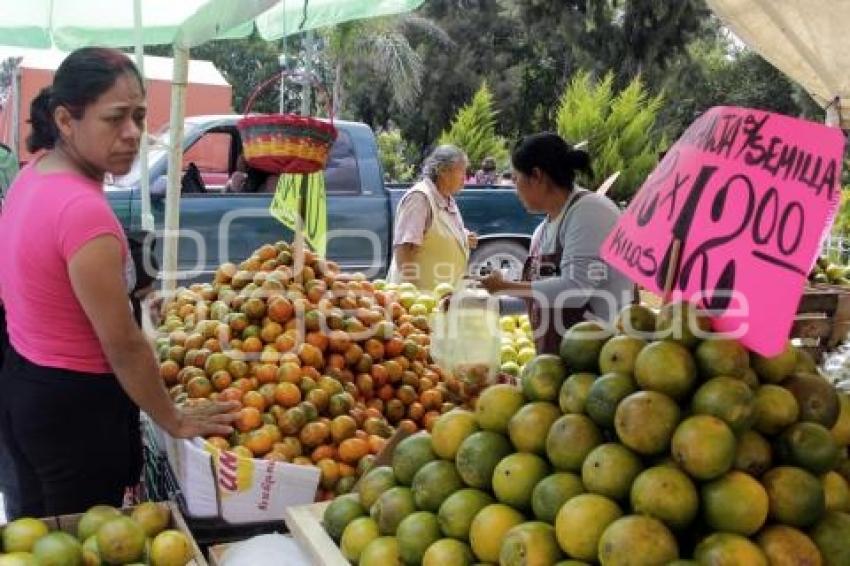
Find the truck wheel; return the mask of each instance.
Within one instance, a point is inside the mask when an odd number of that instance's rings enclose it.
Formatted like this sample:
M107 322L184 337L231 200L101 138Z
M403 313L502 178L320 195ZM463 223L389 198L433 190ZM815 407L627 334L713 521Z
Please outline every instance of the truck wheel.
M471 255L469 269L470 273L475 276L485 274L498 269L502 269L506 279L514 281L520 280L524 263L529 251L519 243L505 240L482 243Z

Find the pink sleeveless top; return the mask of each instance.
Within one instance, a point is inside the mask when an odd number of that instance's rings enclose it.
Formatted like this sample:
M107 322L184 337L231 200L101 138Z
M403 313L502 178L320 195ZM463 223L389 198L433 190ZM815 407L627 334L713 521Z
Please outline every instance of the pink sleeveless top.
M133 271L125 235L104 194L102 185L80 175L69 173L41 173L36 170L37 161L33 161L21 171L9 189L0 213L0 298L6 311L7 327L11 344L19 354L38 365L89 373L108 374L112 371L91 323L73 291L67 265L78 250L93 239L105 235L112 235L122 243L125 266L125 280Z

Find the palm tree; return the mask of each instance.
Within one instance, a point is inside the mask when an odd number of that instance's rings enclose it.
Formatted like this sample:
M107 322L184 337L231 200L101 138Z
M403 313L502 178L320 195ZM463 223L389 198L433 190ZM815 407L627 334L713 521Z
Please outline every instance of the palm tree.
M444 45L452 45L452 41L443 29L432 20L418 16L408 14L404 15L347 23L337 26L325 34L324 57L333 74L334 113L338 114L344 106L345 95L344 82L346 71L351 67L361 64L370 68L378 75L389 81L394 102L402 109L409 109L420 93L424 64L421 56L411 44L407 34L415 31L423 33Z

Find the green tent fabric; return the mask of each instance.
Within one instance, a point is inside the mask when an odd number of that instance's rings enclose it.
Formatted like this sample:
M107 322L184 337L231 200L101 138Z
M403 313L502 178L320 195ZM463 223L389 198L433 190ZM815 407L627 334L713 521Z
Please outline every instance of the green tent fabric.
M67 51L90 45L121 47L131 46L135 43L134 0L0 0L0 45L40 48L53 47ZM176 43L185 47L197 46L209 40L248 36L253 30L253 19L276 4L278 0L138 0L142 6L142 43L147 45Z
M426 0L285 0L259 16L256 20L257 29L264 39L272 40L305 31L339 24L355 20L400 14L412 11L420 7Z
M90 45L125 47L134 45L134 1L142 2L142 43L146 45L176 43L181 46L192 47L213 39L245 37L254 31L254 20L262 37L271 40L308 30L360 19L397 14L410 11L422 5L424 0L139 0L0 0L0 45L39 48L56 48L67 51Z

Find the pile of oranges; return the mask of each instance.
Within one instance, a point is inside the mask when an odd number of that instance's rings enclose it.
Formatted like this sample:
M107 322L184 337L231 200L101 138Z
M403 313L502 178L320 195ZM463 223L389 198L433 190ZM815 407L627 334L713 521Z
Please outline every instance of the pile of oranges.
M164 317L156 344L160 362L160 374L176 403L201 403L205 400L234 400L241 403L235 432L230 438L212 437L207 439L212 446L244 456L319 466L325 494L347 492L398 426L409 430L430 429L438 416L459 404L459 383L445 379L439 367L430 362L429 315L435 302L407 285L394 290L379 289L360 275L341 275L337 265L306 252L303 266L295 265L290 244L282 242L262 246L240 265L222 264L212 282L179 289L163 309Z

